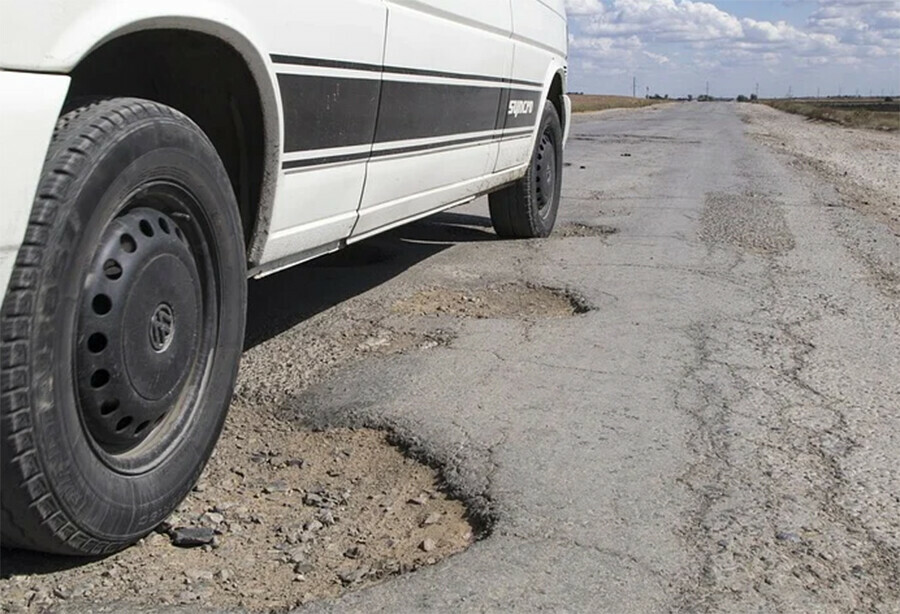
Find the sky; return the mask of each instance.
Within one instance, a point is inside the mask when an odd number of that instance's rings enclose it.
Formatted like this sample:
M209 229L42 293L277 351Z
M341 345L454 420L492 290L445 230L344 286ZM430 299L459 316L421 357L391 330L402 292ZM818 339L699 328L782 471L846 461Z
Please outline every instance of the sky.
M632 94L633 78L637 78L637 95L656 94L678 97L704 94L708 83L710 95L731 97L759 92L760 97L848 95L900 95L900 0L566 0L569 23L569 91L604 94Z

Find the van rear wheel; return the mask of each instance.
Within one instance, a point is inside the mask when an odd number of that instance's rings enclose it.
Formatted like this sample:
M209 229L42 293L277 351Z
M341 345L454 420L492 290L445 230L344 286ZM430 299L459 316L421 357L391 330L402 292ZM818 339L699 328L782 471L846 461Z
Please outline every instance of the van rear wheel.
M50 147L27 230L0 313L2 361L0 428L2 545L70 555L99 555L119 550L147 534L170 514L195 484L219 436L231 396L243 342L246 296L246 270L238 208L227 174L211 142L190 119L169 107L145 100L120 98L91 103L61 116Z
M502 238L540 238L549 236L555 224L560 200L563 159L563 135L559 117L555 107L548 101L545 106L533 155L525 176L513 184L490 195L489 204L492 223L496 233Z

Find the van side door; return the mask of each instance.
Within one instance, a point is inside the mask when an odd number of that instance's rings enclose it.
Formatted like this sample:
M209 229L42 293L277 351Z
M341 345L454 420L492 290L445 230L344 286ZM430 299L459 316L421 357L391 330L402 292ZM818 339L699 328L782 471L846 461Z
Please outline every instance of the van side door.
M375 140L354 238L410 219L476 192L480 180L494 171L505 115L504 98L512 68L511 13L509 0L386 0L388 18L384 73Z
M277 0L264 3L254 10L272 16L263 22L275 79L280 90L283 124L283 147L280 173L268 240L262 261L289 264L335 249L347 238L356 222L366 171L374 137L380 90L387 10L383 0L333 0L310 2Z

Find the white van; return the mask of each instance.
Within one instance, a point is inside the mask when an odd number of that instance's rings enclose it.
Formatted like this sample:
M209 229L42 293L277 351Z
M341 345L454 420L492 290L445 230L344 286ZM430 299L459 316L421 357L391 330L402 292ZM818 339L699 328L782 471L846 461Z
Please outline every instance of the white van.
M499 237L545 237L553 230L559 201L563 149L571 113L566 91L567 26L562 0L157 0L0 0L0 282L6 290L0 317L2 545L68 554L104 554L123 548L158 526L191 489L216 443L231 396L244 336L247 278L275 272L432 213L490 194L491 219Z

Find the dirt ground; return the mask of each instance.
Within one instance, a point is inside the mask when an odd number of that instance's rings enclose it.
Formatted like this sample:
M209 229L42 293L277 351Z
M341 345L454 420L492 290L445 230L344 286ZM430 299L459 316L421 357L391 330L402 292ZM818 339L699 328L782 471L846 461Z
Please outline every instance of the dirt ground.
M571 316L588 308L578 298L562 290L529 285L506 284L471 288L426 288L387 307L358 298L267 339L246 352L229 419L215 453L196 488L164 525L133 548L105 559L89 561L3 550L0 607L3 612L83 611L94 606L128 609L147 606L181 605L260 612L282 612L316 599L330 597L435 563L464 550L488 528L480 518L471 519L465 505L445 494L439 472L407 456L386 433L367 429L318 431L305 429L281 409L285 402L339 367L358 359L425 350L447 343L453 336L443 329L418 330L397 325L396 316L441 315L465 318ZM356 254L340 255L322 263L322 269L348 264L347 257L373 260L366 246ZM177 547L176 541L193 531L201 545ZM285 357L273 366L272 355Z
M585 312L590 309L586 303L575 295L557 289L526 285L509 284L466 291L441 288L427 289L396 303L393 308L394 313L410 315L424 315L447 314L466 317L483 318L499 317L544 318L566 317Z
M131 605L197 604L205 607L244 608L254 611L283 611L312 599L330 596L435 562L466 548L473 540L473 530L465 518L465 506L439 493L439 480L432 470L408 458L387 442L386 434L367 430L304 431L278 420L260 420L251 407L235 406L213 461L192 494L168 521L174 534L179 527L208 528L214 533L212 544L191 548L174 547L165 527L124 552L107 559L52 571L66 563L38 555L16 556L4 573L14 577L4 581L2 602L5 611L52 611L64 602Z

